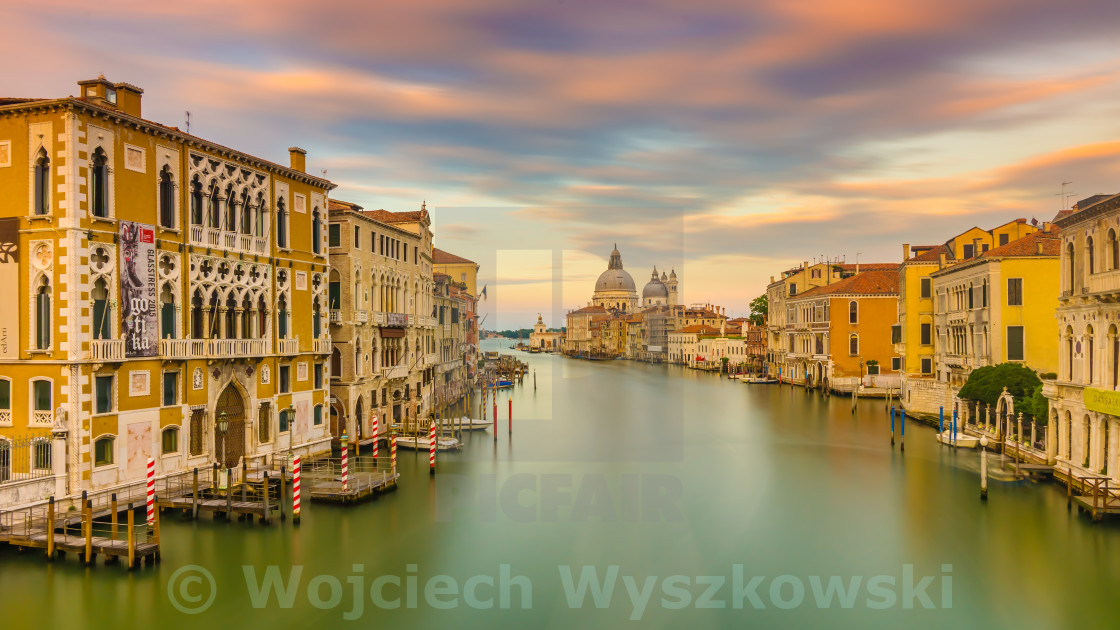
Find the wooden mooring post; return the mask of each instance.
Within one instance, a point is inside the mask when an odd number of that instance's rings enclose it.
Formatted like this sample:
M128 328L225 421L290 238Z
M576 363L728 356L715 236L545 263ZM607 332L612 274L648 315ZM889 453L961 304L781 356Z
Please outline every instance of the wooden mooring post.
M197 519L199 510L199 490L198 469L196 466L193 470L192 487L192 504L191 509L192 515L192 519Z
M260 522L267 524L271 522L269 504L270 492L271 488L270 479L268 471L266 470L263 475L263 487L262 491L263 503L263 512Z
M130 502L128 506L127 521L127 538L128 560L128 568L131 569L135 568L136 562L135 518L133 506Z
M55 500L53 494L49 499L48 505L47 524L47 555L48 559L53 559L55 554Z
M84 561L87 566L93 564L92 530L93 530L92 507L92 501L87 499L85 503L83 518L85 545L85 554Z
M283 521L286 519L285 511L284 507L286 494L286 467L282 466L280 471L279 490L279 500L278 500L280 516L280 520Z

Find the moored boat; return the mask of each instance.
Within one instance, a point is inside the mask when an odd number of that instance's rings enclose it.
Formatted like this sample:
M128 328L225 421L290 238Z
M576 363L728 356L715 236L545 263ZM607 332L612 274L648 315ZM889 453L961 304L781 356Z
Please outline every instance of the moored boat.
M430 450L430 441L428 435L417 436L405 435L401 435L396 438L398 448L426 451ZM449 451L458 450L462 447L459 440L455 438L445 437L437 437L436 447L438 451Z
M979 443L979 438L959 432L959 430L954 436L951 430L945 430L937 436L938 441L943 444L964 448L976 448Z

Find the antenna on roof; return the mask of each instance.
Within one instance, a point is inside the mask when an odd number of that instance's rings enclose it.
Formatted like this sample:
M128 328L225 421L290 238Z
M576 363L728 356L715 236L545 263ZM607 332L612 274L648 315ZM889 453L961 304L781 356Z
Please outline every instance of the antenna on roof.
M185 125L186 129L186 133L189 134L190 132L190 120L191 112L188 110L185 111L186 117L186 121Z
M1066 192L1066 186L1074 182L1068 181L1063 181L1061 184L1061 193L1055 194L1061 196L1061 206L1058 211L1064 210L1069 208L1067 200L1068 196L1075 194L1073 191Z

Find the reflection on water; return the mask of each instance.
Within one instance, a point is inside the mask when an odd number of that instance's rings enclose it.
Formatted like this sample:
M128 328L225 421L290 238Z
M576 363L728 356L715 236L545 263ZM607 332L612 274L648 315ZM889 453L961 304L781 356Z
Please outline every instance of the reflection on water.
M85 570L72 557L49 566L36 554L0 549L0 610L8 627L70 624L74 627L182 627L204 624L303 627L359 618L368 623L467 628L520 627L613 628L639 617L643 626L706 628L748 624L776 628L1113 627L1112 598L1120 586L1120 527L1093 523L1066 510L1064 491L1047 483L1008 480L993 456L990 501L979 501L978 453L939 447L930 428L910 423L905 454L889 445L889 418L881 400L862 400L853 415L848 398L827 399L785 387L746 385L672 366L578 361L550 355L524 355L537 379L498 394L499 430L465 434L462 452L438 456L439 476L428 477L426 453L400 451L400 490L360 506L306 505L302 525L265 526L164 516L164 562L132 573L113 566ZM216 586L212 605L198 616L181 613L167 595L171 576L188 564L205 568ZM171 591L204 602L209 584L201 572L198 579ZM513 395L513 436L508 432L507 401Z

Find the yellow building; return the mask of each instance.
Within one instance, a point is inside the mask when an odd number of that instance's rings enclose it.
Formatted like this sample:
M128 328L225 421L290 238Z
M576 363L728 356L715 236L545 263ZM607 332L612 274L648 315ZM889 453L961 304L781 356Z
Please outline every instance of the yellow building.
M453 282L461 284L471 296L478 297L477 276L480 267L478 263L438 248L433 248L432 253L433 272L446 274Z
M897 375L892 365L891 329L897 323L898 267L877 264L875 269L860 272L847 278L810 289L786 300L788 313L786 319L787 343L784 361L789 371L784 373L796 382L850 392L864 376L873 376L872 385L884 388L897 388Z
M8 453L0 478L0 503L17 495L21 501L142 480L148 458L155 458L158 475L210 464L258 461L288 450L312 454L330 448L323 410L327 395L324 363L331 344L319 323L325 314L327 196L334 184L305 172L305 152L294 147L285 167L142 118L142 89L100 78L79 83L79 96L53 99L0 99L0 218L3 287L9 292L0 311L0 405L0 450ZM21 443L38 437L39 441L29 462ZM46 484L43 464L56 460ZM229 420L223 433L217 420Z
M1037 231L1023 219L1016 219L987 231L974 227L938 245L922 246L903 245L903 261L901 265L898 310L898 325L892 333L897 367L901 373L902 391L901 402L906 412L918 415L935 415L941 407L951 408L952 394L946 384L947 380L938 380L935 353L936 334L934 294L931 274L945 267L973 260L993 249L1007 245Z

